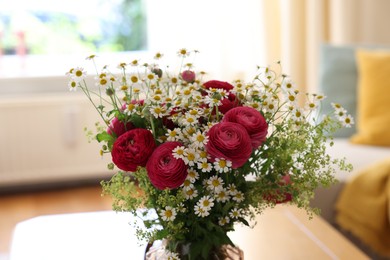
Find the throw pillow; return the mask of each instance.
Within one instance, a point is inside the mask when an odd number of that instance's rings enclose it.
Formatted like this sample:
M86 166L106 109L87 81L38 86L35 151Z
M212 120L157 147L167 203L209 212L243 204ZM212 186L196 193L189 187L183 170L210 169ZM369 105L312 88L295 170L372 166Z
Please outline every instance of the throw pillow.
M322 102L322 114L332 114L334 110L331 105L332 102L341 104L354 118L355 123L357 123L356 113L357 101L357 82L358 76L357 71L355 54L356 46L338 46L326 44L321 46L319 70L319 91L328 97ZM336 137L350 137L356 132L355 125L350 128L343 128L337 131L334 135Z
M357 61L359 77L358 90L358 100L357 123L357 133L351 138L351 142L359 144L377 145L384 146L390 146L390 52L377 50L357 50Z

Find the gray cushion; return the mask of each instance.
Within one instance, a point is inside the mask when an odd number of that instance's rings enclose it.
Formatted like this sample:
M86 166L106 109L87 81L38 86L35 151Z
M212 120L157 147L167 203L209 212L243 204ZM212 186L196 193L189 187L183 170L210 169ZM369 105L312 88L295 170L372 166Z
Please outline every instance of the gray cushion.
M337 46L325 44L321 46L319 73L319 91L327 96L322 105L322 114L330 114L334 111L331 105L332 102L341 104L354 118L356 123L357 91L358 74L357 69L355 55L355 50L356 46ZM350 128L342 128L335 133L335 137L349 137L356 132L355 125Z

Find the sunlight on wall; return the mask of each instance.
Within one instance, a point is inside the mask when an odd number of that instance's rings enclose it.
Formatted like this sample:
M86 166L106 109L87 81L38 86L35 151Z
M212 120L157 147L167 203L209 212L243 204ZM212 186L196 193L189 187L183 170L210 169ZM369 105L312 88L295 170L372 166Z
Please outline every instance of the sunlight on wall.
M198 49L200 53L197 63L200 67L221 80L230 80L239 77L245 78L253 75L256 65L265 65L264 51L264 31L262 19L261 1L247 1L215 0L211 1L203 0L168 0L164 1L154 0L147 0L149 50L173 53L180 48Z

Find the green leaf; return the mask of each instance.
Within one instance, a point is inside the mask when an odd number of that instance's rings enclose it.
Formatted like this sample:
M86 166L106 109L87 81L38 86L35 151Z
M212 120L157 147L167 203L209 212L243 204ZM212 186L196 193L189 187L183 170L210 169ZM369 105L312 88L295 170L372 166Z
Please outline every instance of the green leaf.
M112 142L114 141L114 137L106 132L103 132L96 135L96 137L97 141L100 142L104 141L107 142Z
M146 119L136 114L133 114L130 119L130 120L133 124L135 127L140 128L146 128Z
M249 226L249 225L248 221L241 217L239 217L238 220L244 224L244 225Z

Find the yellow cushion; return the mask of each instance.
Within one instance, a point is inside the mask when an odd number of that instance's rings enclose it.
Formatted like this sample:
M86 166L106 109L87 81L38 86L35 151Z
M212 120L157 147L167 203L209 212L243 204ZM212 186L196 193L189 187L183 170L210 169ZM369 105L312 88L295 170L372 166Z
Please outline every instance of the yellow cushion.
M386 146L390 146L390 52L373 50L357 50L357 63L359 79L358 80L358 97L357 120L357 133L351 138L351 142L359 144Z

